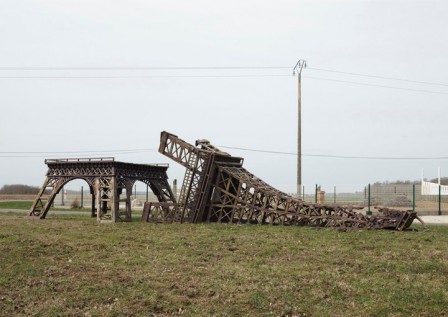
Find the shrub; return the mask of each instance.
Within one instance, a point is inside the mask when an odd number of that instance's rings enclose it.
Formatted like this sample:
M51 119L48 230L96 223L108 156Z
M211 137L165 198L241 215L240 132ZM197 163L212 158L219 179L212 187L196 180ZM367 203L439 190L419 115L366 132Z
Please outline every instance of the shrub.
M389 206L402 207L412 207L412 201L405 196L401 195L392 198L387 201L387 205Z
M70 206L71 206L72 209L79 208L81 207L78 197L75 197Z
M383 200L382 198L377 196L372 196L370 200L370 206L381 206L383 204ZM365 199L361 204L361 206L368 206L368 199Z

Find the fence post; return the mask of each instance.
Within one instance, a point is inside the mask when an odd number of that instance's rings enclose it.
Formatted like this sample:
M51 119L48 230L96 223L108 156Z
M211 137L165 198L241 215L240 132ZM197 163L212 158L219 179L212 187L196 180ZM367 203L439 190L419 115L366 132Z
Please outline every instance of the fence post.
M413 211L415 211L416 201L415 202L416 197L415 188L415 184L413 184L413 206L412 204L413 208Z
M303 184L302 188L303 186L302 195L302 199L304 202L305 198L305 187Z
M62 198L61 205L64 206L65 205L64 198L64 187L62 187L61 192L62 196L61 194Z
M80 207L83 208L83 186L81 186L81 200Z
M135 184L134 187L134 199L137 199L137 189Z
M173 182L172 188L174 197L176 200L176 202L178 198L177 193L178 192L177 189L177 179L174 179Z
M318 186L316 183L315 188L315 200L314 198L315 201L313 202L317 203L317 198Z
M146 192L146 202L148 202L149 198L148 200L149 194L149 186L147 183Z
M439 185L438 196L438 215L441 215L441 185Z
M91 217L97 217L96 204L96 192L91 190L91 198L92 196L91 205Z
M372 216L371 205L371 186L369 182L368 187L368 209L366 214L370 216L371 214Z
M334 186L334 204L336 204L336 186Z

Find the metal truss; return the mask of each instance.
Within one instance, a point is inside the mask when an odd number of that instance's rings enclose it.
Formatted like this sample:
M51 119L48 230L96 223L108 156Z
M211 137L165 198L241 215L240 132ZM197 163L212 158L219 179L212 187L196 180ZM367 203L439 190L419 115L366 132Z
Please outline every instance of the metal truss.
M142 215L142 221L145 222L166 223L170 223L176 221L176 214L178 206L177 203L157 202L150 202L145 204Z
M40 218L45 218L56 196L66 183L76 179L84 179L89 186L92 197L92 216L96 216L99 222L131 221L131 197L133 185L137 181L141 181L149 186L160 202L177 202L168 182L168 177L166 173L168 165L149 165L126 163L116 161L112 158L88 158L84 159L48 159L44 161L48 168L46 178L29 212L29 216ZM125 210L120 210L119 200L124 188L126 191Z
M369 217L358 212L352 207L333 205L325 205L309 203L286 194L274 188L243 168L243 159L229 155L210 144L207 140L198 140L194 146L167 132L162 132L159 152L186 167L186 171L178 204L164 205L146 205L143 221L170 222L174 221L195 223L202 222L235 223L283 225L306 225L322 227L358 228L377 229L391 229L402 230L408 228L412 223L414 219L419 219L415 211L407 211L387 209L379 209L380 215Z
M185 167L186 169L175 215L174 220L181 222L198 222L202 217L205 207L204 200L208 186L214 153L211 151L202 150L180 139L174 135L166 133L162 133L159 151Z

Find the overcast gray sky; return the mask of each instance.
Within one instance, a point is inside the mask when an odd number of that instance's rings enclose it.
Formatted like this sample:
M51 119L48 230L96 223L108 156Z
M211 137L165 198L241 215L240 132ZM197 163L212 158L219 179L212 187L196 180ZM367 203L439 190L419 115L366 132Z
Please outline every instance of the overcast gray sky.
M170 162L169 178L183 179L183 169L157 152L161 130L169 131L192 143L197 139L207 138L215 145L295 153L297 149L297 78L292 76L292 69L299 59L306 59L309 67L303 71L302 101L303 137L303 184L365 184L369 182L403 179L419 179L422 167L428 177L436 177L439 165L444 176L448 175L448 159L377 160L317 157L307 155L378 157L448 157L446 137L448 113L448 1L295 1L228 0L224 1L80 0L2 0L0 4L0 103L1 107L0 144L0 185L21 183L41 186L46 170L43 158L112 156L121 161L140 163ZM294 155L261 153L225 148L232 155L245 157L245 167L269 183L287 192L295 191L296 159ZM143 67L287 67L275 69L147 70ZM353 73L404 79L408 81L344 74ZM138 69L111 70L118 67ZM133 153L120 152L136 149Z

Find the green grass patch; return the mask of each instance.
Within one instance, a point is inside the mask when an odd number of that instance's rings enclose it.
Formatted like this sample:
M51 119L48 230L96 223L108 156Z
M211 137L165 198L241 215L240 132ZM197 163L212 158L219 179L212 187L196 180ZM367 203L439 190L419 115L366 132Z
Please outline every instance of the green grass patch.
M87 217L51 215L45 220L29 220L16 214L0 214L0 311L5 315L70 316L260 316L443 316L448 306L448 227L433 227L406 232L384 231L358 231L340 232L333 229L318 229L307 227L282 227L247 225L210 225L129 223L101 224Z
M26 210L30 210L32 206L33 202L34 201L0 201L0 209L9 209ZM92 210L89 208L68 208L58 207L54 207L49 209L52 211L76 211L89 212Z
M31 208L33 201L0 201L0 209L13 209L24 210L28 210Z
M33 201L0 201L0 209L24 210L30 210L32 206ZM87 212L91 213L91 208L68 208L58 207L57 207L50 208L50 211L62 211L60 212L68 211L72 211ZM142 210L134 210L133 209L132 214L136 216L141 216Z

